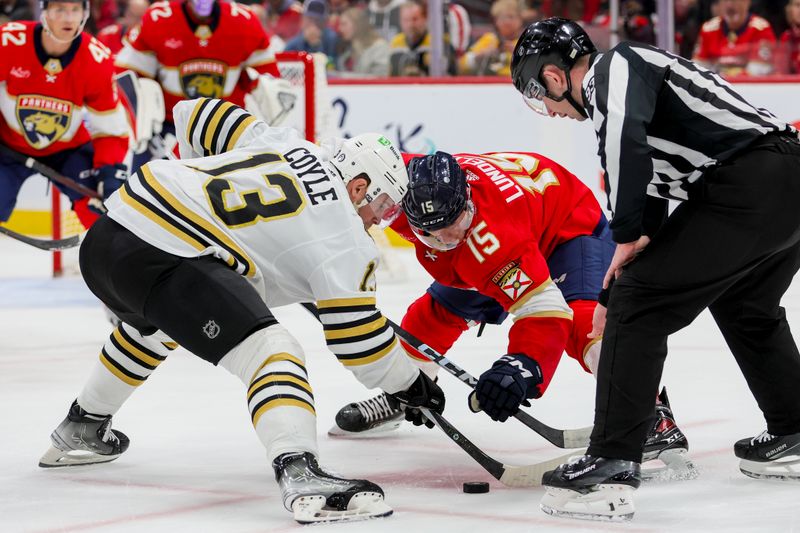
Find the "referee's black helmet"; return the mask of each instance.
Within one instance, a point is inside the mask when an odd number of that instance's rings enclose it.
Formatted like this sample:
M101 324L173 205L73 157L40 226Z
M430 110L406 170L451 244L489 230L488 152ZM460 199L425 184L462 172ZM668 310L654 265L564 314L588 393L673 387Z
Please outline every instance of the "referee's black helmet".
M583 28L574 21L558 17L552 17L530 24L525 30L516 43L512 59L511 68L512 80L516 89L524 95L531 79L542 85L541 74L543 67L548 64L552 64L568 73L579 57L595 52L596 48Z

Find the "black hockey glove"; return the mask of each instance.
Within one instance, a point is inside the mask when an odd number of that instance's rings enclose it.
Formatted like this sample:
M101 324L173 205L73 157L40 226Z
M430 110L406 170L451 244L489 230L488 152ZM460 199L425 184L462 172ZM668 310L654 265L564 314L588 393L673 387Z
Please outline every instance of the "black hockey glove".
M117 164L105 165L91 171L91 175L95 177L97 182L97 191L102 197L103 202L120 188L128 177L128 170L124 164ZM88 204L90 209L101 215L107 211L101 200L91 199Z
M430 428L434 428L434 423L428 420L417 407L424 407L441 414L443 412L445 404L445 397L443 392L437 384L421 371L417 378L407 390L388 395L399 401L405 412L405 419L417 426L424 424Z
M498 359L491 368L481 375L476 386L475 393L481 409L487 413L493 420L503 422L518 412L521 405L530 405L526 400L530 398L536 398L540 396L538 385L543 382L541 367L536 361L522 354L508 354Z

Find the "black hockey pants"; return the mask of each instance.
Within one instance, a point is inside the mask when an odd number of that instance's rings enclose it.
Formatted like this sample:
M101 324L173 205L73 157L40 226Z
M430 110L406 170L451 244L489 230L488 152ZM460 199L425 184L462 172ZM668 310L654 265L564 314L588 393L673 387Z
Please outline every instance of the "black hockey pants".
M800 266L800 144L795 140L771 134L729 161L709 171L698 185L698 195L678 206L640 256L626 268L611 291L597 379L595 425L588 454L641 462L643 445L653 417L655 397L667 351L667 336L690 324L699 313L709 308L740 368L766 420L769 433L780 435L800 432L800 356L779 301Z

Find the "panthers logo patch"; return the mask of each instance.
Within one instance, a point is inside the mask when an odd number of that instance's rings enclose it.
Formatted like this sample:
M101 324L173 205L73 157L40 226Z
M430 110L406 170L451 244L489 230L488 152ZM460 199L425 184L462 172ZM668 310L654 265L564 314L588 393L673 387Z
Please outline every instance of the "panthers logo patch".
M28 143L36 149L44 149L60 139L69 128L72 116L73 103L66 101L38 95L19 95L17 99L16 114L19 125Z
M219 98L223 97L227 66L223 62L208 60L193 60L179 65L179 74L183 91L188 98L196 98L200 97Z

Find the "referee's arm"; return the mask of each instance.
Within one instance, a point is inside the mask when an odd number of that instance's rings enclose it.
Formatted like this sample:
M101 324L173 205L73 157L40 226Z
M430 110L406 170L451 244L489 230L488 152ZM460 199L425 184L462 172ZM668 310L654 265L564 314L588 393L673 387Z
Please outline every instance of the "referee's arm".
M655 110L657 93L652 84L644 78L648 69L646 63L633 58L633 64L619 52L610 52L599 61L594 70L596 94L594 122L598 137L601 159L606 175L606 186L613 218L610 225L615 243L625 243L635 241L642 235L643 217L646 203L647 187L653 176L653 165L647 140L646 126L652 118Z

